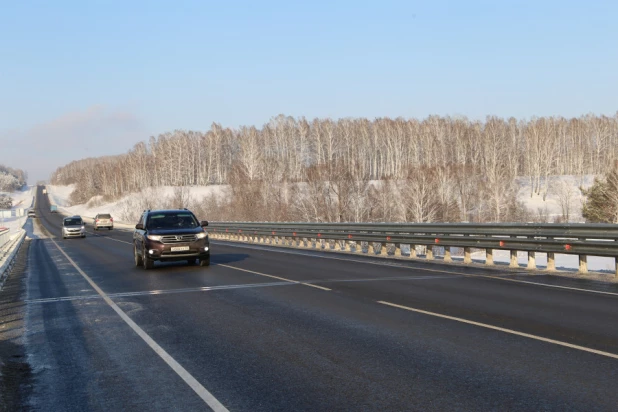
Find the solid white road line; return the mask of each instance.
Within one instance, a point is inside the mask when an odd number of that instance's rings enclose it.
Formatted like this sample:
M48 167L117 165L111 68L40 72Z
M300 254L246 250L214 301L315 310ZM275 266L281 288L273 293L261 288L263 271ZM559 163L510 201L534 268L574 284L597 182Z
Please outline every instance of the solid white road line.
M313 284L300 281L296 281L272 275L265 274L260 272L240 268L223 264L218 264L216 265L236 270L255 274L285 281L296 284L299 284L316 288L327 291L330 291L331 289Z
M247 245L237 244L231 244L227 242L215 241L225 246L287 254L299 255L309 257L317 257L317 258L360 263L372 265L397 268L439 273L454 274L463 277L492 279L532 285L560 289L614 296L618 296L618 293L571 287L562 286L536 282L507 278L507 277L476 274L469 274L446 270L405 266L401 265L370 261L330 256L319 256L314 254L298 252L287 250L276 250L276 246L266 247L254 247ZM416 262L413 259L409 262ZM517 275L516 273L509 276ZM369 254L367 257L371 257Z
M595 354L615 359L618 359L618 354L615 354L594 349L572 344L543 337L526 333L482 323L472 321L456 317L441 314L392 303L384 301L377 301L378 303L389 306L423 314L455 321L481 327L528 338L565 347Z
M135 333L137 333L154 352L175 371L213 411L219 412L228 411L223 405L184 368L160 346L143 330L119 307L101 290L98 286L70 257L57 243L54 239L50 239L58 249L105 301Z

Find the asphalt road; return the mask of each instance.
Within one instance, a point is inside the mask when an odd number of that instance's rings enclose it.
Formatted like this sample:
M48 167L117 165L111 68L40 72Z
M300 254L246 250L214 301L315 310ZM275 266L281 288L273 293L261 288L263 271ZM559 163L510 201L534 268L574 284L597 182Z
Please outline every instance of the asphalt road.
M29 222L30 241L21 299L24 309L23 347L30 370L27 395L19 397L22 408L41 410L206 410L224 408L234 411L443 410L616 410L618 403L618 288L590 282L539 278L528 284L526 276L485 269L413 262L392 264L378 259L212 241L212 265L206 268L160 263L151 272L134 267L130 231L89 231L87 238L62 240L60 233L61 215L50 214L46 196L39 194L38 219Z

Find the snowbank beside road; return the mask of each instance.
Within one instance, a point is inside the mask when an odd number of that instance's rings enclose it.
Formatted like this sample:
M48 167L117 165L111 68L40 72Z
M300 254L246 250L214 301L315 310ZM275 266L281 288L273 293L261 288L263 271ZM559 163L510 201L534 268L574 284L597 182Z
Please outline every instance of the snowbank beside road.
M217 185L184 187L181 195L177 187L166 186L155 188L146 188L142 192L129 194L116 201L107 202L100 196L94 197L84 204L70 206L69 198L74 189L74 185L64 186L47 185L48 195L51 203L58 205L60 211L70 215L79 215L85 218L91 218L100 213L108 213L112 215L116 224L123 224L133 227L139 215L144 209L169 207L175 197L182 195L185 201L199 202L210 196L220 197L225 196L227 186Z

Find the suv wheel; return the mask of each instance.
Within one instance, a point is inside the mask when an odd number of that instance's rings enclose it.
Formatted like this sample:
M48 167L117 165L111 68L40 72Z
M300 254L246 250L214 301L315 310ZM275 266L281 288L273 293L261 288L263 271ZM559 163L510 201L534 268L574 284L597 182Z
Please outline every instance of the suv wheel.
M149 270L154 268L154 261L147 256L144 249L143 250L142 256L143 266L145 270Z
M210 264L210 257L204 259L200 259L200 266L202 267L209 266Z
M138 267L143 265L142 257L137 253L137 250L135 246L134 247L134 256L135 266Z

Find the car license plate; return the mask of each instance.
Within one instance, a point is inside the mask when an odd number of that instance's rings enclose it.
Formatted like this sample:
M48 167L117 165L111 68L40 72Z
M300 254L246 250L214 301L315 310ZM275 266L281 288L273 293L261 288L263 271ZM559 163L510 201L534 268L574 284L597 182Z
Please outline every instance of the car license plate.
M188 246L180 246L178 247L171 247L171 251L174 252L182 251L186 251L190 250L190 247Z

